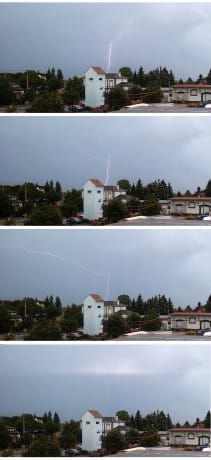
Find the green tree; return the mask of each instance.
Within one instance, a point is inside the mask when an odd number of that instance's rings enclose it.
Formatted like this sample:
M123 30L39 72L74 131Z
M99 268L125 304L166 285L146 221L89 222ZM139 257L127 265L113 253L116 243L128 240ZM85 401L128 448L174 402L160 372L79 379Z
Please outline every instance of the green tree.
M47 437L43 435L33 442L24 456L29 457L59 457L60 455L60 450L58 442L51 437Z
M117 452L126 448L126 443L124 438L121 433L112 430L103 438L102 443L103 448L107 451L105 452L110 455L113 454L117 453Z
M13 208L12 203L10 198L6 192L7 191L1 190L0 191L0 218L5 218L11 216L13 213Z
M12 86L10 82L6 77L2 76L0 76L0 105L2 106L12 104L15 100L15 95Z
M130 417L129 413L125 410L122 409L122 410L117 411L115 415L117 416L119 420L121 420L125 421L125 424L129 426L130 426Z
M0 449L7 449L10 445L10 441L9 432L7 428L3 422L0 422Z
M79 91L75 88L70 88L63 93L62 97L64 104L68 105L72 105L77 104L80 102L80 95Z
M204 423L204 427L207 428L211 428L211 414L209 409L208 411L205 418Z
M49 205L43 204L45 205L42 205L33 212L30 217L27 224L32 226L37 225L44 225L48 226L55 225L61 225L62 221L61 220L60 214L58 210L54 205L50 204Z
M60 328L52 321L48 320L43 320L38 322L34 325L30 331L28 337L27 335L27 340L56 340L61 340L62 336Z
M7 307L5 305L1 304L0 307L0 333L6 333L10 331L12 326L12 323L9 311Z
M39 113L60 113L64 111L64 108L60 98L54 94L52 94L46 93L48 94L43 94L37 97L33 102L30 109L29 108L28 112Z
M80 426L80 422L79 422L72 420L69 422L64 423L62 430L61 441L61 447L66 449L67 448L75 447L76 444L81 442L82 436L82 434Z
M211 313L211 296L210 294L205 305L205 311Z
M130 82L133 77L133 73L130 67L124 66L125 67L121 67L119 70L119 74L120 72L121 76L127 78Z
M162 322L161 321L158 314L152 310L150 310L145 316L143 320L144 322L142 328L147 331L160 330Z
M117 313L114 313L116 314L110 316L107 321L106 319L104 322L104 332L108 334L108 337L113 338L119 337L121 335L127 332L127 328L125 320Z
M205 196L207 197L211 197L211 180L209 180L206 186L205 191Z
M114 199L110 201L109 202L105 209L105 216L108 218L109 222L117 222L120 220L125 218L127 214L125 206L122 202L117 199Z
M120 179L117 183L121 189L126 190L127 193L129 194L131 190L131 185L129 181L130 180L124 179Z
M117 86L113 88L106 94L105 100L105 104L108 105L108 108L110 111L122 109L121 108L128 104L129 100L128 99L127 92L126 94L125 90L120 87Z
M160 437L157 432L153 431L155 432L148 433L144 433L140 435L140 446L147 447L155 447L159 445L160 443Z
M118 301L119 299L120 304L126 305L128 307L132 306L131 305L131 297L130 299L129 295L125 294L122 294L118 296Z

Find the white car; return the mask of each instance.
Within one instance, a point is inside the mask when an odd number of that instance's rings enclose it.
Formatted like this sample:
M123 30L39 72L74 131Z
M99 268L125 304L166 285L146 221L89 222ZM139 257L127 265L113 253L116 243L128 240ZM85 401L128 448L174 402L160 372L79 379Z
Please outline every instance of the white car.
M211 220L211 216L205 216L204 218L203 216L203 221L210 221ZM211 109L211 106L210 107Z
M211 447L206 447L202 449L202 452L211 452Z
M208 332L204 332L203 336L211 336L211 331L206 331Z

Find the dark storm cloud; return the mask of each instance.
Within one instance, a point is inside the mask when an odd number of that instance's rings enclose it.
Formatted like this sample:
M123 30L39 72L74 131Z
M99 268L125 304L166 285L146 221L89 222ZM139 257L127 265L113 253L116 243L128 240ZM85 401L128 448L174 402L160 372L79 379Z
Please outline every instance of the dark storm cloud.
M160 408L170 413L174 421L194 421L197 416L203 419L210 405L209 397L210 379L210 350L207 343L202 346L185 344L181 345L137 345L133 346L96 344L92 345L69 346L65 345L49 346L38 345L12 346L0 345L0 356L2 365L0 371L0 390L1 394L0 409L0 414L8 415L26 412L35 412L40 415L49 410L57 411L63 419L78 418L89 408L94 408L106 415L114 415L117 410L124 408L131 413L139 408L143 414Z
M203 117L155 117L121 117L117 116L107 117L33 117L2 117L0 125L0 183L14 184L32 181L43 185L48 179L59 180L65 190L73 187L80 189L88 178L96 177L104 182L106 177L106 170L109 156L110 156L109 183L114 185L120 178L128 178L132 183L141 178L144 184L159 178L164 178L166 182L170 181L176 193L179 189L184 193L188 188L194 193L198 185L204 189L210 177L211 163L210 149L211 139L211 119Z
M207 74L210 66L209 56L210 52L209 45L211 37L211 5L204 3L154 3L89 3L83 4L77 3L43 4L39 3L1 4L0 21L0 41L4 46L4 52L1 58L1 71L33 69L44 71L53 66L62 68L66 76L83 75L85 70L91 65L99 65L107 69L109 44L113 40L112 65L112 70L115 71L126 64L136 71L142 64L147 71L158 66L166 66L174 70L176 77L187 78L191 75L194 79L198 77L199 73Z
M95 229L82 229L44 230L17 230L1 229L0 250L1 263L4 268L1 274L0 283L1 298L29 297L31 296L43 299L47 295L51 294L60 296L64 304L81 303L88 293L95 292L111 299L116 299L119 294L126 293L135 298L141 292L145 299L160 293L171 297L176 306L197 305L198 300L205 303L210 293L210 284L211 232L206 229L147 229L141 230L137 228L124 230L103 228Z

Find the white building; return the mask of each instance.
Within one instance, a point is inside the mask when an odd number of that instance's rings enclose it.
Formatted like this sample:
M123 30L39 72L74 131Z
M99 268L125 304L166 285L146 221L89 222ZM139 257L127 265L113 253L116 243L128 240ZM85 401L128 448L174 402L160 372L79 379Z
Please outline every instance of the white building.
M83 303L82 309L83 315L83 333L94 336L99 334L103 332L103 321L107 319L112 315L118 312L124 317L127 317L127 309L125 305L121 305L118 300L116 301L105 301L100 295L96 294L89 294L85 299Z
M86 71L84 80L85 90L85 105L93 108L97 108L103 106L105 102L105 95L107 91L114 87L123 83L127 83L127 78L121 76L121 74L111 73L106 74L106 73L101 67L97 66L92 66Z
M81 423L82 433L82 449L92 452L101 449L102 445L102 440L103 436L106 436L108 432L116 428L125 426L125 422L117 418L119 417L104 417L96 410L88 410L83 414Z
M169 199L170 205L170 214L173 215L205 215L203 214L209 215L211 211L211 197L204 197L200 196L194 197L183 196L181 197L174 197Z
M171 447L175 447L196 446L194 447L208 445L210 444L211 436L211 432L209 428L204 428L196 427L198 428L193 428L189 427L191 428L177 428L169 429L170 437L170 445Z
M126 195L126 191L119 188L119 186L109 186L105 185L97 179L90 179L84 184L82 193L83 199L83 214L86 219L91 220L97 220L103 217L103 208L104 204L108 204L109 201L121 195Z
M211 329L211 313L199 311L193 312L185 311L187 312L181 311L183 312L177 312L171 313L171 329L179 331L192 330L196 331L200 330Z
M172 86L172 101L176 103L195 103L204 102L204 103L211 99L211 85L207 84L187 84L183 83L185 84L176 84Z

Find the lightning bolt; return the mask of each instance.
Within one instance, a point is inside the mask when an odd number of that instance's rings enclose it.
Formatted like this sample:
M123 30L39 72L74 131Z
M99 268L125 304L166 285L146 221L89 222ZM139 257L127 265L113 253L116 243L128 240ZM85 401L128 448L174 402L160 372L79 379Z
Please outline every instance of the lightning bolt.
M112 50L113 41L112 40L109 46L108 61L108 66L106 72L107 74L109 71L111 66L111 62Z
M109 184L108 183L109 177L109 170L111 161L111 157L109 156L108 156L107 165L106 172L106 176L105 185Z

